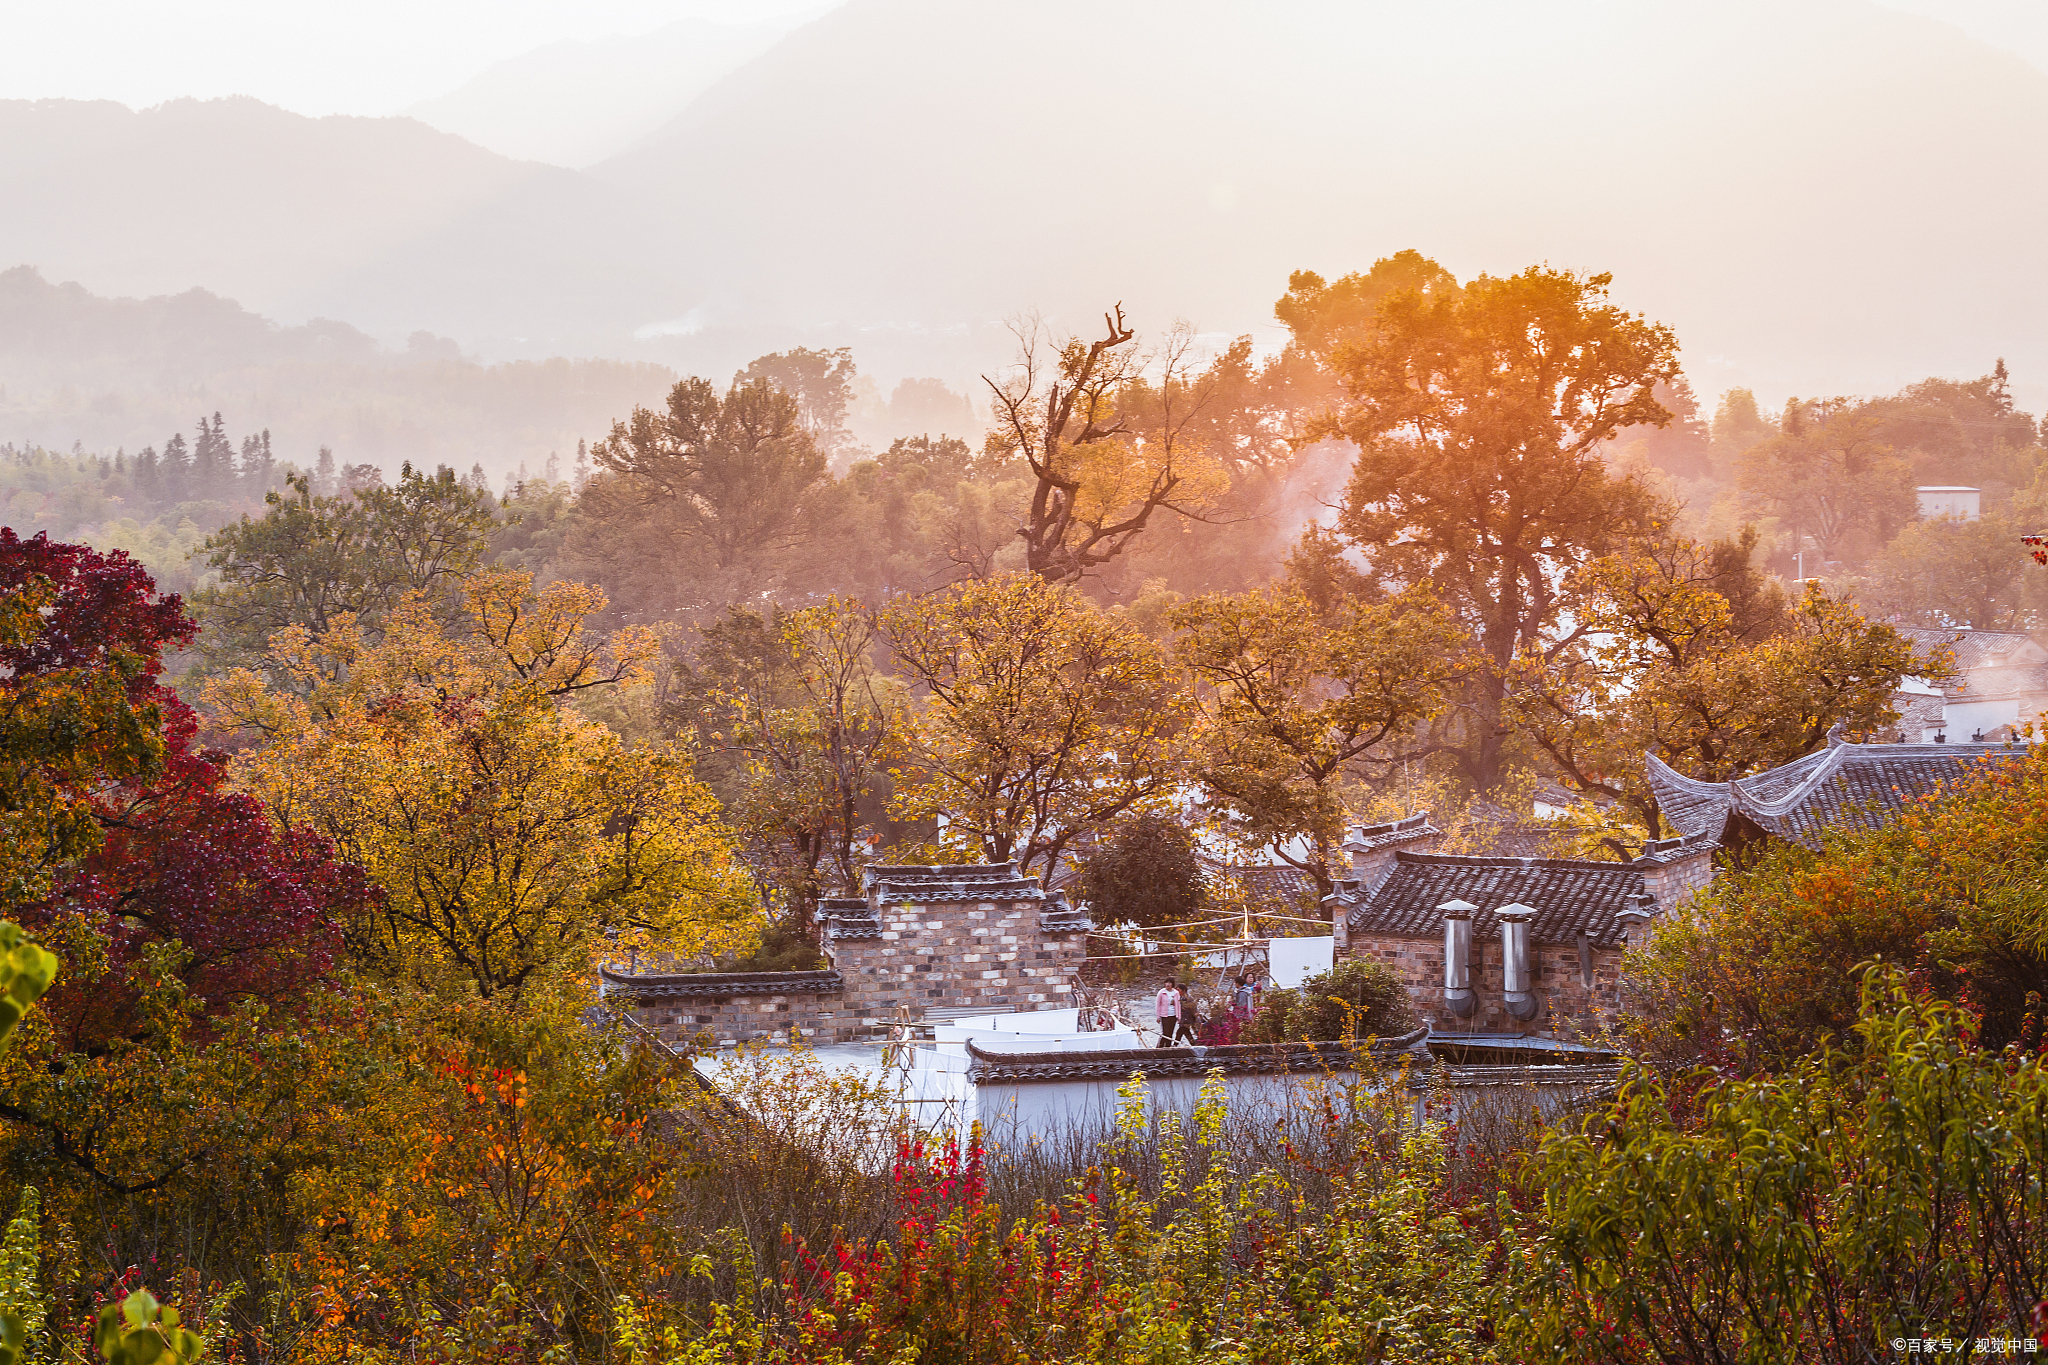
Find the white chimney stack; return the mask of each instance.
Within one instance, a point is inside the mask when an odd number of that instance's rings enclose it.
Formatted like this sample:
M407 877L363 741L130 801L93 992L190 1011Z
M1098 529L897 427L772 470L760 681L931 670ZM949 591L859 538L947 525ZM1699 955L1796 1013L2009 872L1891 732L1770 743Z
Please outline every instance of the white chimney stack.
M1461 1019L1476 1013L1478 1001L1470 981L1470 957L1472 938L1472 916L1479 907L1455 898L1438 906L1444 917L1444 1007L1448 1013Z
M1525 1020L1533 1018L1538 1010L1538 1001L1533 993L1530 954L1530 920L1535 912L1532 906L1516 903L1501 908L1495 913L1501 928L1504 974L1504 1005L1513 1018Z

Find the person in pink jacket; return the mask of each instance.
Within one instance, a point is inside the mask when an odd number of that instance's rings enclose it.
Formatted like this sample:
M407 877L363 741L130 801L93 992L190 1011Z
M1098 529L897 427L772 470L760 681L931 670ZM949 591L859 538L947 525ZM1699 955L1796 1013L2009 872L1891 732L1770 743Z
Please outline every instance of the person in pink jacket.
M1180 1030L1183 1014L1183 1002L1179 986L1174 983L1167 983L1158 993L1155 1003L1155 1009L1160 1031L1159 1047L1164 1048L1173 1045L1176 1041Z

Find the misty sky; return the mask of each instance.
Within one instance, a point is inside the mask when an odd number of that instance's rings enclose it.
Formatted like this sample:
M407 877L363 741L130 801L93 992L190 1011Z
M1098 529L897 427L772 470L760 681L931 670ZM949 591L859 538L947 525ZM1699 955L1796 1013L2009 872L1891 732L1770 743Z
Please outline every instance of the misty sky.
M305 115L386 115L456 88L495 63L557 40L644 33L686 16L733 22L800 19L832 8L838 0L349 0L64 0L6 0L0 14L0 98L106 98L140 108L181 96L249 95ZM2041 0L1881 0L1896 9L1943 19L2048 71L2048 4Z
M0 232L0 270L22 264L107 298L207 290L283 325L338 318L393 348L425 329L486 360L600 355L715 373L778 347L854 345L877 382L931 374L968 389L1008 343L1000 319L1024 308L1089 317L1097 296L1120 297L1148 318L1277 341L1270 300L1291 269L1341 273L1413 244L1465 278L1540 261L1615 274L1622 301L1676 327L1701 392L1748 386L1774 403L1794 393L1883 391L1931 374L1973 376L2004 355L2025 403L2048 406L2048 269L2026 245L2048 205L2048 0L1149 0L66 0L0 0L0 101L103 99L157 112L132 118L81 106L1 107L0 178L47 207ZM1061 35L1078 27L1131 65L1116 87L1122 133L1151 148L1124 179L1175 227L1141 246L1127 226L1107 236L1086 202L1054 194L1028 216L993 211L1014 176L1067 176L1058 143L1016 138L1022 109L1081 105L1094 76ZM197 183L261 191L224 217L134 214ZM1420 54L1355 78L1376 44ZM1158 140L1147 110L1178 109L1180 136ZM275 106L180 103L231 95Z
M796 21L832 9L837 0L348 0L4 0L0 0L0 98L112 99L140 109L174 98L248 95L301 114L387 115L460 86L493 64L557 40L644 33L679 19L695 17L727 22Z

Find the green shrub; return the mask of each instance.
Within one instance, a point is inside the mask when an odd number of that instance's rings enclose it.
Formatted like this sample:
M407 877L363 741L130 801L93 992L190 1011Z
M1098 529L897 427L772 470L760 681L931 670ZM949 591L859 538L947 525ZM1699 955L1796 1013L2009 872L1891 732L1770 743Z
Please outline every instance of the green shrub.
M1865 970L1853 1050L1824 1049L1781 1074L1728 1082L1703 1071L1671 1079L1646 1064L1628 1063L1616 1097L1577 1128L1548 1135L1527 1169L1543 1196L1536 1215L1510 1219L1492 1325L1510 1358L1622 1365L1775 1365L1779 1362L1862 1362L1903 1357L1909 1340L1948 1340L1941 1353L1977 1360L2004 1350L1969 1350L1972 1341L2039 1336L2048 1263L2040 1230L2048 1224L2048 1066L2032 1051L1983 1049L1976 1019L1954 1006L1908 990L1901 971Z
M829 965L827 959L794 928L779 922L771 925L764 931L760 944L749 954L743 957L729 955L719 960L714 967L690 969L724 972L820 971Z
M1405 1033L1417 1026L1417 1017L1405 987L1386 964L1353 958L1337 965L1333 971L1312 977L1298 990L1277 990L1269 992L1250 1034L1250 1041L1265 1042L1301 1040L1332 1041L1350 1037L1388 1037Z
M1246 1042L1275 1043L1287 1040L1290 1036L1287 1026L1290 1014L1298 1002L1299 993L1291 989L1277 988L1265 992L1259 1011L1243 1036Z

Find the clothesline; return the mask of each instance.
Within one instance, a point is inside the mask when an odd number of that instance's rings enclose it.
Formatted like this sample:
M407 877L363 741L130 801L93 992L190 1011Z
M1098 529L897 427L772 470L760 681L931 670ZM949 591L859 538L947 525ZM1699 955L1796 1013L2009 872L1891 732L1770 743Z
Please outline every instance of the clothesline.
M1244 913L1208 919L1145 927L1139 933L1146 934L1171 930L1192 928L1221 923L1242 923L1249 919L1261 921L1277 921L1328 926L1330 921L1318 918L1289 916L1259 912L1255 913Z
M1084 956L1081 962L1129 962L1146 958L1166 956L1191 956L1230 951L1246 947L1241 942L1206 945L1197 945L1174 951L1170 951L1094 956Z
M1140 933L1191 928L1220 923L1239 923L1242 919L1242 915L1231 915L1214 918L1144 927Z

